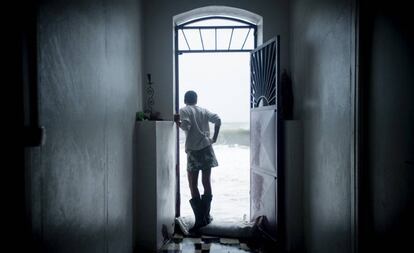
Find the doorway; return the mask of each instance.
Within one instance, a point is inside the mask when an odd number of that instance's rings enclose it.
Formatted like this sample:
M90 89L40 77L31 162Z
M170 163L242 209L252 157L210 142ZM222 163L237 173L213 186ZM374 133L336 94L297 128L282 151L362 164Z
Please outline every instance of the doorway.
M183 99L185 91L194 90L198 93L198 105L218 114L222 120L222 124L218 140L214 147L219 166L212 169L212 176L213 200L211 213L216 221L238 221L249 220L250 216L250 121L250 53L256 46L256 38L257 26L245 21L227 17L218 17L214 16L190 21L176 27L176 110L184 106ZM178 132L178 149L179 167L177 165L178 191L181 201L177 206L179 216L193 216L192 210L188 201L191 197L188 185L186 167L185 134L182 130ZM201 195L203 190L200 177L199 187ZM214 126L210 126L211 131Z

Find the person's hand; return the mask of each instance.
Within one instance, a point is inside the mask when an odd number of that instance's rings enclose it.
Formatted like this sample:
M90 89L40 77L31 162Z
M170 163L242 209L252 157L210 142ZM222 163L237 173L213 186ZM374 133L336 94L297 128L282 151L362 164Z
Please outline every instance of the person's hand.
M174 114L174 121L178 124L180 124L180 114Z
M212 144L216 143L217 140L213 138L210 138L210 143Z

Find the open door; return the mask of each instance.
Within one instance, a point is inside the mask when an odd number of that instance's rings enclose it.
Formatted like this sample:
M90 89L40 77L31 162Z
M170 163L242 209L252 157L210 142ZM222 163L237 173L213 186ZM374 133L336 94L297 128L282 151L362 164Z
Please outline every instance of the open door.
M265 43L251 52L250 66L251 68L251 84L250 137L251 148L250 163L250 214L252 220L263 215L267 218L269 222L267 230L271 236L275 238L280 225L279 219L280 215L281 191L280 193L281 185L280 179L281 161L280 146L281 137L280 133L281 129L280 111L279 64L279 47L280 39L278 35L277 37Z

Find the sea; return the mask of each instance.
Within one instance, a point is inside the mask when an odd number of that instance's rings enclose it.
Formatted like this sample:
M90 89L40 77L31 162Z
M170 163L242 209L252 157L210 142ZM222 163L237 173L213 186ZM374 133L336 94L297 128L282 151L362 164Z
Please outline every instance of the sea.
M211 206L211 214L215 221L234 221L236 222L249 220L250 214L250 199L249 195L250 175L249 171L250 163L250 137L249 122L235 122L227 123L223 122L221 127L219 136L217 141L213 146L219 166L212 168L211 178L213 199ZM180 175L181 213L182 216L192 216L193 214L189 201L191 197L188 185L186 166L187 166L186 155L184 148L185 140L185 135L183 131L180 131ZM201 175L199 175L199 180L198 187L201 195L203 193L203 189L201 181ZM212 136L214 129L213 124L210 128Z

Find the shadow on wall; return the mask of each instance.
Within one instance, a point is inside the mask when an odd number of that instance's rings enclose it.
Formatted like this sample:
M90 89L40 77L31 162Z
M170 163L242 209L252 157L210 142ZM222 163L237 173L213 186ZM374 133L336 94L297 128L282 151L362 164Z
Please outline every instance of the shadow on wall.
M312 164L316 164L314 160L315 156L311 153L312 149L309 145L309 143L314 143L312 132L313 133L319 128L315 125L315 121L307 120L312 118L313 109L316 105L318 91L310 84L315 79L314 74L317 71L314 48L308 41L302 49L303 51L297 54L302 55L302 64L300 64L298 69L299 73L296 75L302 78L296 81L296 89L301 99L296 100L302 103L297 105L298 113L297 117L303 122L303 165L301 173L302 181L303 200L302 207L302 232L299 232L301 241L292 247L299 252L305 249L308 243L305 241L307 237L307 233L306 229L312 227L310 215L312 201L311 190L315 187L313 182L311 179L312 174L311 172ZM290 224L286 224L288 228ZM308 142L308 147L306 146Z
M132 228L133 248L133 252L137 252L138 248L136 239L138 235L137 228L137 218L136 213L137 215L138 207L136 201L138 193L137 188L136 180L134 180L137 176L138 165L137 148L137 144L138 142L136 141L137 137L137 128L133 126L132 143L133 170L132 175L132 190L133 188L132 199L133 206L132 219L133 224Z
M286 69L284 69L282 73L280 78L281 78L280 84L281 88L281 117L286 120L290 120L293 119L294 101L293 93L292 82L291 78Z
M413 82L412 67L414 63L414 33L412 28L408 25L412 19L412 12L407 3L401 1L392 5L381 2L374 6L368 3L362 3L361 8L362 16L361 20L360 57L361 88L361 118L361 144L360 196L360 243L363 252L369 251L386 252L413 251L412 237L414 224L414 189L412 182L414 178L413 155L413 136L414 116L412 95L413 93Z

